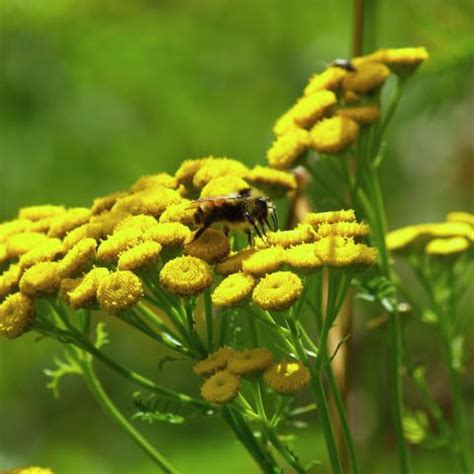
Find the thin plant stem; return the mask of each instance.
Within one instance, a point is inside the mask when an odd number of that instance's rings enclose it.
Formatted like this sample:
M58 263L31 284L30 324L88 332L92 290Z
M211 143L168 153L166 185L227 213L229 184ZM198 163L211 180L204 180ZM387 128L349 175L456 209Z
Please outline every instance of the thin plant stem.
M211 296L209 288L204 291L204 300L205 316L207 332L207 336L208 352L211 353L214 351L214 347L213 342L214 334L213 313Z
M321 362L317 363L315 368L309 361L306 352L301 342L300 335L295 322L290 315L287 319L287 323L292 335L292 339L299 357L305 365L309 368L311 376L310 384L318 409L319 416L323 430L327 450L333 474L342 474L342 468L336 446L335 438L326 397L320 374ZM320 354L325 352L325 346L327 339L327 330L323 331L321 335L319 348ZM321 360L319 355L317 361Z
M235 410L230 406L223 406L222 411L225 420L242 443L245 446L265 474L274 474L280 471L274 459L260 444L242 416L239 411Z
M178 472L166 459L163 455L152 446L131 424L123 415L107 394L94 371L90 357L87 355L81 365L83 377L88 387L102 408L124 431L155 463L165 474L177 474Z
M259 415L261 420L263 431L265 435L274 447L288 463L288 464L294 468L297 473L301 474L305 474L306 471L294 454L281 442L274 430L270 425L266 415L262 393L261 383L260 379L252 382L252 387L255 401L257 408L257 412Z

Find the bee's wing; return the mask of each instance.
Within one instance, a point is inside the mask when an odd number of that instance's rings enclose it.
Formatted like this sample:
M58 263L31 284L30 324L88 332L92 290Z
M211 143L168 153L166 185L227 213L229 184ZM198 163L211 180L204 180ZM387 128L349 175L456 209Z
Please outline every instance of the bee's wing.
M234 202L243 201L249 198L244 197L237 193L232 193L232 194L216 196L201 198L196 199L191 202L189 207L190 209L198 207L201 203L209 203L223 201L230 201Z
M203 202L207 202L219 200L243 200L248 198L242 196L238 193L231 193L231 194L215 196L207 197L203 198L199 198L193 201L194 202L198 203Z

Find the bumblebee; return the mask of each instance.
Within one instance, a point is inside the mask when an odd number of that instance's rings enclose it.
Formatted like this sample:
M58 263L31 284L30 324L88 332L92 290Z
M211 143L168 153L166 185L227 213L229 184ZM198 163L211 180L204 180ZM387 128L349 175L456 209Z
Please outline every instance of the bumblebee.
M240 229L245 231L248 237L250 246L253 244L253 231L258 236L263 239L266 234L267 229L275 231L278 229L278 221L275 207L271 200L257 189L249 187L238 192L222 196L217 196L198 199L192 202L192 207L196 209L194 216L196 225L200 227L193 238L198 239L208 227L214 224L221 225L227 236L231 229Z
M341 58L336 58L331 64L331 66L336 67L338 67L350 72L354 72L357 70L356 69L352 62L349 60Z

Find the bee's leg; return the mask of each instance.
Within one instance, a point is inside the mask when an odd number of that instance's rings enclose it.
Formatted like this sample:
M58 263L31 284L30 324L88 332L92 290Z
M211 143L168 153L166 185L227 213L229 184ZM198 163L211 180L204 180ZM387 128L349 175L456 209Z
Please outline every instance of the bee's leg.
M266 225L269 230L274 231L275 231L274 227L273 229L269 222L268 219L269 218L264 218L265 225Z
M262 234L266 237L266 232L267 228L266 227L266 223L264 219L259 219L259 222L261 229Z
M254 246L254 241L252 231L249 229L244 232L246 233L248 240L248 244L251 248L252 247Z
M278 217L276 211L277 210L273 210L273 211L271 214L272 221L273 225L273 231L277 231L279 226L278 223Z
M198 239L205 231L211 224L211 222L205 222L202 227L200 227L193 237L193 241Z
M247 213L245 216L247 220L252 226L259 238L263 239L264 241L264 237L255 220L251 215Z
M229 237L230 231L229 227L225 226L223 229L224 235L227 237Z

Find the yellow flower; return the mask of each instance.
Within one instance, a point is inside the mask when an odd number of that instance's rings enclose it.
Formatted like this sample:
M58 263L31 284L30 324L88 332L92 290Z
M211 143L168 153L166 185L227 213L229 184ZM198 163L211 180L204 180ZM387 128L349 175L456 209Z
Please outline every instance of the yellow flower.
M447 218L446 218L448 222L455 222L468 224L472 226L474 226L474 214L473 214L466 212L456 211L458 212L452 212L448 213Z
M46 218L58 216L65 213L65 209L64 206L54 205L39 205L35 206L31 206L19 209L18 219L28 219L32 221L38 221Z
M256 250L253 248L248 248L231 255L217 264L215 267L215 271L219 274L223 275L227 275L238 272L242 271L242 263L246 258L255 253Z
M271 195L282 195L290 191L297 189L297 181L295 175L289 172L274 169L257 165L247 174L246 179L263 191L264 191Z
M138 215L128 216L119 222L117 224L114 229L114 232L118 232L132 227L138 229L143 232L157 224L159 222L153 217L148 215L140 214Z
M241 352L237 352L233 358L229 361L228 370L233 373L239 375L251 375L263 371L271 365L273 361L273 355L271 351L265 348L258 348L249 350Z
M417 239L420 234L419 229L415 226L407 226L395 230L390 232L386 236L386 244L389 250L394 251L400 251L405 249L409 247Z
M427 50L423 47L408 47L410 48L386 49L382 49L376 52L378 59L389 67L394 73L402 75L412 74L421 63L428 59L429 56Z
M465 237L469 237L472 230L471 226L465 223L451 222L444 222L440 223L421 224L416 227L419 229L420 234L427 235L431 237L452 237L456 236Z
M165 264L160 273L160 282L163 288L169 292L181 296L191 296L202 292L212 284L212 273L208 264L204 261L198 258L190 256L182 256L169 261Z
M124 197L128 195L129 192L119 191L100 197L94 199L91 209L91 213L95 216L111 209L117 201L119 199Z
M15 219L15 220L4 222L0 224L0 242L3 243L7 241L11 236L24 232L31 230L32 221L25 219Z
M139 191L155 188L160 188L164 187L167 188L176 189L178 185L177 180L174 176L169 175L168 173L163 172L159 173L150 175L145 175L139 178L136 182L131 188L131 191L135 193Z
M370 125L376 122L380 117L380 112L378 107L374 106L361 106L357 107L351 107L338 109L336 112L336 115L348 118L355 121L360 125Z
M315 228L317 228L320 224L327 223L348 222L355 221L356 218L354 209L347 209L349 210L332 211L316 213L307 213L304 217L303 222L309 224Z
M222 347L218 349L218 350L211 354L205 359L200 361L195 365L193 369L195 374L202 376L208 376L213 374L218 371L223 370L226 368L230 360L235 356L236 352L235 350L229 347Z
M95 215L91 217L90 226L93 228L90 236L88 228L86 237L90 237L94 238L97 234L99 239L104 239L112 234L116 225L131 214L123 211L105 211L99 215ZM64 240L64 241L68 239L69 233Z
M210 158L203 158L199 159L192 159L183 161L175 174L175 177L179 183L190 184L192 183L194 176L201 168L206 162Z
M64 252L64 246L61 240L52 238L45 241L22 255L19 261L19 263L22 268L26 268L30 267L35 264L44 261L51 261Z
M357 66L356 71L348 74L343 81L343 86L345 90L350 90L358 94L366 95L381 87L390 74L390 69L382 63L372 62L367 62Z
M247 166L237 160L226 158L218 158L210 157L200 168L194 176L193 181L194 186L200 189L202 188L213 179L224 176L234 176L242 178L247 174L249 170Z
M76 276L85 271L89 270L92 266L96 258L96 251L97 243L93 238L88 238L82 240L71 249L67 253L59 263L61 274L65 277L71 277Z
M339 235L349 237L361 237L369 235L369 227L366 223L350 222L338 222L336 223L324 223L319 226L318 231L318 235L322 237L327 237L333 235Z
M305 130L301 129L294 129L278 137L273 143L271 147L267 152L267 159L271 167L279 169L287 169L293 166L299 157L305 152L310 141L309 133Z
M145 240L152 240L158 243L164 247L175 246L180 246L190 240L191 236L191 232L189 228L182 224L177 222L173 222L169 223L159 223L147 230L143 236Z
M70 208L64 213L54 218L54 219L47 234L52 237L62 238L65 234L75 228L88 222L91 216L91 211L87 208L78 207L76 208Z
M21 293L15 293L8 296L0 305L0 335L13 339L19 337L27 331L33 322L35 317L35 310L33 301L27 296Z
M41 262L26 270L23 274L20 280L19 285L21 292L32 297L40 297L46 295L55 293L58 289L61 281L61 277L60 264L56 262Z
M66 304L71 305L70 300L70 293L82 282L83 278L79 277L80 278L63 278L61 281L58 292L58 295Z
M11 264L0 276L0 300L7 295L11 293L17 289L20 280L23 274L23 269L20 265L16 264Z
M335 154L343 151L351 146L357 139L359 131L359 127L356 122L348 118L344 117L335 116L317 123L310 132L310 147L319 153L328 154Z
M294 120L294 113L293 106L279 118L276 122L273 128L273 133L278 137L283 135L289 132L300 129Z
M211 376L210 378L205 381L201 388L201 394L204 399L212 403L223 404L232 401L238 394L240 387L240 379L235 375L225 371L220 371Z
M235 273L226 277L215 289L212 295L212 302L217 306L231 307L237 305L249 296L253 289L255 284L255 280L252 276L242 273Z
M143 241L143 234L138 228L130 228L128 229L124 229L120 232L116 232L104 241L101 242L97 250L97 255L98 259L104 262L114 262L118 259L120 254L128 249L137 245Z
M143 286L140 278L130 271L116 271L101 278L97 290L97 300L101 308L108 312L113 313L133 307L140 299L143 295Z
M278 246L276 247L271 247L260 250L251 255L242 262L242 270L246 273L258 276L275 271L286 262L286 255L284 249Z
M152 241L147 241L127 250L120 255L117 266L118 270L128 270L132 271L151 266L156 263L159 257L162 247L159 243Z
M310 80L308 84L304 90L304 95L310 95L323 90L335 90L339 88L344 78L348 72L342 68L338 67L329 67L322 73L313 75Z
M2 473L5 474L53 474L53 472L51 469L47 468L37 467L33 466L31 467L27 467L14 469L3 473L3 470Z
M74 287L68 292L68 302L74 309L85 308L89 307L97 301L96 298L98 288L101 281L109 275L109 269L97 267L91 270L82 278L78 284L70 284Z
M296 245L286 249L286 260L289 266L298 271L305 272L313 270L322 266L323 264L319 257L316 256L314 243L304 243L302 244Z
M435 239L429 242L426 248L426 252L428 255L439 256L448 256L456 254L461 253L468 249L470 245L468 240L463 237L450 237L452 238L440 239Z
M343 98L345 103L353 103L359 101L361 98L361 96L350 90L346 90L343 94Z
M354 256L352 262L353 265L375 265L378 260L378 255L377 250L373 247L368 246L364 244L359 243L355 244L355 248L356 247Z
M374 265L377 261L377 255L376 250L363 244L356 244L352 239L348 239L338 235L332 235L321 239L315 243L315 254L325 265L337 267L341 267L357 265Z
M303 243L306 243L314 241L316 237L316 233L310 225L306 224L299 224L294 229L283 231L269 232L267 236L267 241L269 245L276 246L280 246L284 248Z
M56 217L49 217L42 219L32 222L31 223L29 227L29 231L33 232L37 232L47 234L49 231L54 222Z
M190 200L185 199L180 202L176 204L169 205L160 217L159 220L160 223L164 223L177 222L186 225L193 225L195 222L195 214L196 208L192 204Z
M182 198L178 191L163 187L162 188L146 189L122 198L118 199L112 208L112 212L126 212L134 215L143 214L159 217L169 205L179 203L182 199Z
M88 238L99 240L105 236L102 225L96 222L92 223L87 223L80 226L74 229L67 233L63 240L64 249L69 250L79 243L81 241Z
M230 250L230 244L228 239L222 232L208 228L203 233L198 239L196 239L185 245L184 250L184 254L200 258L210 264L214 264L220 261L228 255Z
M14 235L10 237L6 243L7 252L10 258L18 257L46 242L50 239L44 234L36 232L22 232Z
M268 274L260 281L254 289L252 297L255 304L261 308L267 310L273 310L277 311L287 309L294 304L301 294L303 289L303 285L301 279L294 273L287 271L279 271L279 272Z
M2 244L0 244L0 265L2 265L10 259L10 257L9 257L6 245Z
M231 194L238 193L241 191L249 189L248 183L241 178L236 176L228 175L230 176L226 176L218 177L210 181L205 185L201 191L200 196L202 198L206 198L218 196L225 196Z
M297 101L293 108L293 118L295 123L299 126L305 128L311 127L315 122L325 116L330 111L332 107L337 101L336 96L333 92L326 90L321 90L310 95L306 95Z
M264 374L264 381L276 392L282 394L294 394L304 389L309 384L311 376L308 368L303 365L300 361L283 361L273 365L266 370Z

